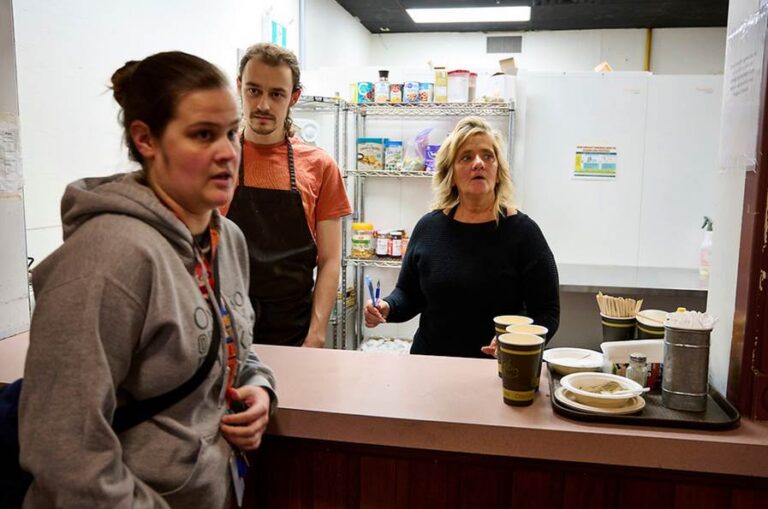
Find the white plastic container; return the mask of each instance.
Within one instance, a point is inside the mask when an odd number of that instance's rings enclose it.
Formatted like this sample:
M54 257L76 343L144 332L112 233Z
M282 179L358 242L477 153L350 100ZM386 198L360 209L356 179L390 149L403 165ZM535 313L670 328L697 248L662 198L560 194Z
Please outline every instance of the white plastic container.
M468 94L468 101L473 103L476 99L477 83L477 73L471 72L469 77Z
M464 103L469 102L469 94L470 72L466 70L454 70L448 72L447 85L448 83L448 103Z

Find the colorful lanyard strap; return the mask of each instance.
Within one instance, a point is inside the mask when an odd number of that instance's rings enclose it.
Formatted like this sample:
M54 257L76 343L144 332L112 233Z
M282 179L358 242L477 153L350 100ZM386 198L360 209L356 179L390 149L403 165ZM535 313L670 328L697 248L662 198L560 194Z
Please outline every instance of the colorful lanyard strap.
M237 372L237 344L230 312L223 298L221 298L217 281L218 273L216 254L220 235L217 229L212 224L209 228L210 245L206 247L201 246L195 241L196 264L194 269L196 281L199 289L214 313L214 319L218 319L219 314L224 328L224 334L227 357L227 367L226 394L227 402L230 404L229 389L233 387ZM218 314L214 308L214 302L218 302Z

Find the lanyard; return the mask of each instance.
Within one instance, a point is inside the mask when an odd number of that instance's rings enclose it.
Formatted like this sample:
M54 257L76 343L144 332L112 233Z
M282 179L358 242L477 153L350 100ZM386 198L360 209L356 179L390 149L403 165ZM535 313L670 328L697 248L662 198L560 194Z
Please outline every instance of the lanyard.
M211 245L209 250L205 250L195 242L194 249L196 264L194 269L196 282L201 293L208 303L214 315L214 319L220 321L220 327L224 334L227 357L226 394L227 402L230 403L229 396L229 389L233 387L238 370L237 345L230 312L225 301L220 295L218 272L218 260L215 255L219 239L219 231L211 225L209 228Z

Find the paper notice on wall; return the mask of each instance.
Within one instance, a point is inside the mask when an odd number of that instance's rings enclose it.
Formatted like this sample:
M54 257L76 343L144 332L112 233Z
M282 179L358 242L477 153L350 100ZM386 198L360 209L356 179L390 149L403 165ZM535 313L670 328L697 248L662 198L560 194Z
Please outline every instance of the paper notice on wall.
M19 125L17 116L9 113L0 113L0 193L16 193L22 191L22 173L19 140Z
M592 179L609 180L616 178L617 166L617 152L616 147L610 146L577 146L576 149L573 178L584 179Z
M766 33L766 11L761 9L728 36L726 54L723 94L723 102L720 143L720 168L726 170L754 170L757 157L757 141L760 106L760 96L763 73L763 58Z

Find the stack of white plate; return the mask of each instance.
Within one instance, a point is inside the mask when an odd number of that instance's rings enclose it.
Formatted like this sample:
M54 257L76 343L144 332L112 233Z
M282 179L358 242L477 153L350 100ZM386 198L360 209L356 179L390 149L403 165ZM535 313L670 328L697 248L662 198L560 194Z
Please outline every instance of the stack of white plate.
M559 402L571 408L592 413L621 415L637 413L645 407L645 401L641 395L644 389L641 385L625 377L606 373L579 372L568 375L560 379L560 386L553 395Z
M557 374L566 375L577 372L586 372L601 371L604 363L604 357L600 352L579 348L564 347L548 349L543 352L543 359Z

